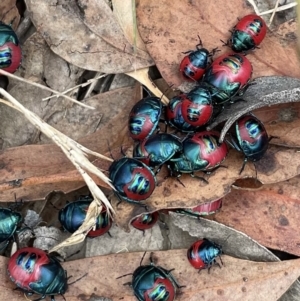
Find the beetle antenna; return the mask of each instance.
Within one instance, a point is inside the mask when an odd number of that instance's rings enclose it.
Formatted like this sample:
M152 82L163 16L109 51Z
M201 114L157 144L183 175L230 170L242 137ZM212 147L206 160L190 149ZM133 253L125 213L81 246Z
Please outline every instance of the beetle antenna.
M116 278L117 279L119 279L129 275L133 275L133 273L130 273L123 275ZM124 285L126 285L125 283Z
M88 274L89 273L85 273L84 275L74 281L70 283L67 284L70 285L71 285L79 281L83 278L87 276ZM71 275L69 278L68 276L68 279L72 277Z
M223 40L219 40L224 44L221 46L229 46L229 42L227 41L228 42L224 42Z
M147 252L148 251L145 251L142 257L140 263L140 267L142 264L142 262ZM150 260L152 263L151 258L151 254L150 256Z

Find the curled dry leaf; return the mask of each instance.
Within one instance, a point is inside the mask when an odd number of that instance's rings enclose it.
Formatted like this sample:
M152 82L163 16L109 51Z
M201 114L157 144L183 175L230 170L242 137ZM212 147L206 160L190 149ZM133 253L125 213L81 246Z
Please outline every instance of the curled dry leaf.
M238 190L234 189L224 198L222 210L214 217L215 220L245 233L265 246L272 249L278 249L291 254L300 255L299 247L300 243L299 234L299 207L300 203L299 198L300 191L299 184L300 177L298 176L287 181L271 185L267 185L256 191Z
M237 19L254 12L246 1L236 0L226 2L219 0L208 3L204 0L194 1L185 0L170 4L168 0L160 1L159 6L151 0L137 0L137 8L138 28L142 38L146 45L148 51L154 60L163 77L170 85L173 84L183 90L184 88L184 80L179 72L179 65L184 55L182 52L195 49L195 45L199 43L197 34L200 36L205 48L211 51L212 49L217 47L221 50L217 56L230 51L229 47L222 47L222 43L220 39L226 41L230 36L229 30L237 23ZM283 37L273 32L268 31L267 35L263 42L260 44L260 48L247 56L253 65L253 78L264 76L279 75L296 77L300 77L300 68L294 68L299 65L297 55L295 35L295 27L291 26L295 21L286 24L290 29L289 34Z
M200 274L190 266L186 257L186 249L176 250L153 252L153 257L156 264L168 270L175 269L172 273L179 284L185 286L175 300L182 301L193 301L201 299L210 300L239 300L253 301L260 300L276 301L300 275L300 259L283 262L273 262L263 263L247 261L226 256L221 257L225 265L220 269L216 267L212 268L209 274L205 271ZM136 300L131 287L122 285L132 279L132 275L119 279L115 279L125 274L132 273L139 265L144 252L115 254L84 259L68 262L62 264L72 278L77 279L88 273L85 277L70 286L64 296L69 301L74 301L84 297L87 301L94 296L96 287L96 296L109 298L114 301L120 300L131 301ZM5 269L1 269L0 278L1 291L6 300L16 301L20 299L22 293L12 289L14 285L6 275ZM8 259L0 256L0 264L3 266L7 264ZM147 253L142 264L149 265L149 258ZM100 272L102 277L98 278ZM274 283L281 283L275 286Z
M20 21L20 15L17 7L16 6L16 1L14 0L2 0L0 4L0 21L6 24L10 24L15 31Z
M56 4L53 5L51 2L34 0L26 0L27 7L31 14L32 21L37 29L42 35L52 50L67 61L77 66L85 69L98 71L106 73L122 73L154 65L152 59L144 52L135 52L134 48L125 38L121 29L105 1L67 1L64 5Z
M227 132L234 122L243 115L261 107L265 107L283 103L300 102L300 80L295 78L274 76L266 77L257 78L250 86L242 97L244 101L239 101L225 108L221 113L208 128L210 130L220 123L226 121L226 122L221 132L220 141L223 141Z

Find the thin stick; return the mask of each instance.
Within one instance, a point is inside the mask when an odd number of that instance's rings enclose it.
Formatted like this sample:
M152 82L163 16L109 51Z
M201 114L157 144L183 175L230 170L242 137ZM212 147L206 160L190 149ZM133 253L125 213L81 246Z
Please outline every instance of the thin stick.
M94 88L96 85L98 80L93 80L95 81L92 81L85 94L84 99L88 98L94 89ZM99 77L103 74L101 72L97 72L95 75L95 78L94 79Z
M278 8L279 2L279 0L277 0L275 5L274 10L269 21L268 27L269 26L270 27L274 18L275 15Z
M38 87L42 89L50 92L56 94L56 96L60 96L65 98L81 106L91 109L95 109L94 107L87 105L78 101L77 100L63 94L48 87L42 85L25 79L14 75L1 69L0 70L0 74L2 74L10 78L12 78L22 82L24 82L33 86L34 86Z

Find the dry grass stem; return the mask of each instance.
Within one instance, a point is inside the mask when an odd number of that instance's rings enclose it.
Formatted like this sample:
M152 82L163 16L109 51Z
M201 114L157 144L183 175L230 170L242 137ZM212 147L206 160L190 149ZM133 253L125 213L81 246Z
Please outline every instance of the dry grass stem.
M273 20L278 8L279 2L279 0L277 0L273 11L270 19L269 22L268 26L270 27L272 23Z
M108 75L109 74L102 74L101 72L101 75L94 77L96 78L90 79L86 82L75 86L68 89L60 93L64 95L68 93L81 87L84 87L93 83L95 83L96 84L99 79L104 77ZM41 99L44 101L51 99L55 97L59 97L59 95L52 95L48 97Z
M297 5L297 3L296 2L292 2L292 3L287 4L279 7L276 9L277 12L285 10L293 7ZM276 10L275 9L270 9L272 10L265 11L257 14L261 16L264 15L272 13Z
M87 105L78 101L77 100L70 97L43 85L30 81L12 74L1 69L0 70L0 74L2 74L10 78L12 78L19 81L24 82L33 86L35 86L44 90L46 90L50 92L56 94L54 95L58 97L60 96L65 98L77 104L86 108L93 109L94 109L94 107Z

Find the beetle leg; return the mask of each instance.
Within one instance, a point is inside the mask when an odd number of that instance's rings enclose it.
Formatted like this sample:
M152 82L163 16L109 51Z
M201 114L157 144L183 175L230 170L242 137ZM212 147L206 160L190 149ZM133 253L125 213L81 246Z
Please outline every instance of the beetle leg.
M116 278L117 279L119 279L125 277L129 275L133 275L133 273L129 273L124 275L123 275ZM122 284L125 285L131 285L131 282L127 282L129 283Z
M204 178L193 174L195 173L193 171L190 175L191 177L201 180L207 184L209 184L209 182Z
M214 263L213 261L214 265L217 265L220 269L221 267L220 263L215 260L217 259L214 259Z
M192 50L188 50L190 51L182 52L182 54L188 54L194 51Z
M66 299L62 293L61 295L65 301L66 301ZM55 300L54 297L53 295L53 300ZM52 300L51 299L51 301L52 301Z
M181 177L181 174L179 174L176 178L179 183L184 187L185 187L185 186L179 178Z
M240 175L242 173L248 160L247 156L246 158L245 156L243 163L243 164L239 173Z
M220 255L219 257L222 265L224 266L224 264L222 260L222 257Z
M229 40L226 41L228 42L224 42L223 40L219 40L224 44L221 46L225 47L223 46L229 46Z
M211 62L210 63L214 62L213 61L212 57L218 52L222 50L218 49L218 47L215 48L213 48L211 52L209 54L210 60ZM224 43L223 40L222 42Z

